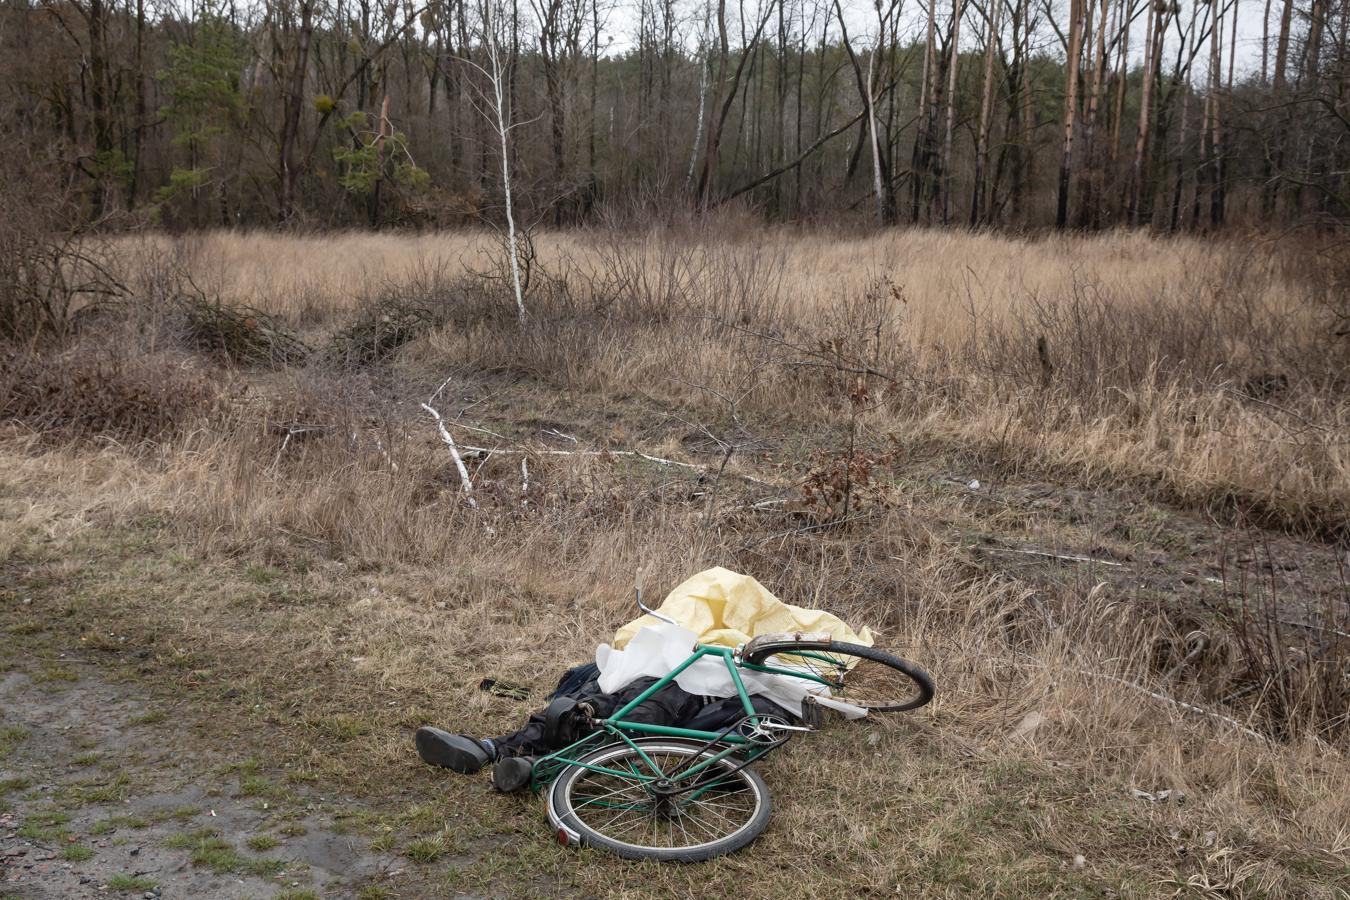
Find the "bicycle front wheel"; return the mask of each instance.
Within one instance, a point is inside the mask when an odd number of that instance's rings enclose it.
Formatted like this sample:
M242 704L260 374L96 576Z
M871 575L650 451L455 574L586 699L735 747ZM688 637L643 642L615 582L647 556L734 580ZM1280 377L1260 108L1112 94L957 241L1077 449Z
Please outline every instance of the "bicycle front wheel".
M923 669L889 653L871 647L829 640L817 641L786 638L756 646L745 656L745 662L752 665L771 666L803 670L828 684L831 697L875 712L893 712L914 709L925 705L932 699L934 688L931 678Z
M642 753L625 743L606 745L564 770L550 789L548 801L550 819L563 836L632 859L695 862L730 853L747 845L765 828L771 812L771 801L763 778L734 758L725 758L685 776L681 774L716 755L701 744L677 739L652 738L635 741Z

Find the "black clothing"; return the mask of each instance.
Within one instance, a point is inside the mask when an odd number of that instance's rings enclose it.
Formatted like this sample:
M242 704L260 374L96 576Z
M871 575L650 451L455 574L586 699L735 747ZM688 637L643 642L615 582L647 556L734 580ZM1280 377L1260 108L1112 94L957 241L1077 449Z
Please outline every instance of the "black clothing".
M629 712L624 719L634 722L717 732L731 725L745 715L739 697L707 698L686 692L672 681ZM600 720L612 715L654 684L658 679L648 677L635 680L614 694L603 693L598 686L599 670L593 663L575 667L564 674L550 699L569 697L588 704ZM493 739L500 757L545 755L562 748L547 741L544 710L540 710L531 715L526 725L515 732ZM797 718L765 697L751 697L753 707L760 715L772 715L792 723Z

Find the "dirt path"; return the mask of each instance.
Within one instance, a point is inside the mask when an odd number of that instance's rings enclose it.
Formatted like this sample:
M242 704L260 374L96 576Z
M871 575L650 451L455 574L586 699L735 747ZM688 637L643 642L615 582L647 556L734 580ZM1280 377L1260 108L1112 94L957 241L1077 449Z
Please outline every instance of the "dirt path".
M0 678L0 898L189 897L358 896L391 896L368 886L396 876L404 861L370 851L364 839L339 832L350 805L285 783L212 749L203 751L150 703L136 684L109 683L93 666L62 659L38 663L32 675L11 671Z

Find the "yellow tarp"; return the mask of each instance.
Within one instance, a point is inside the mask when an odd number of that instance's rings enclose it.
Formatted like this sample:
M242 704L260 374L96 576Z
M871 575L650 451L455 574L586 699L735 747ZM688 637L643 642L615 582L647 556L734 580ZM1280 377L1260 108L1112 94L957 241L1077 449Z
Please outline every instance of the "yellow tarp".
M692 576L669 593L657 610L698 634L699 643L733 648L761 634L779 632L828 632L834 639L871 646L874 638L865 625L858 633L832 613L783 603L752 577L716 567ZM641 628L660 624L658 619L645 615L621 627L616 633L613 643L615 649L623 648Z

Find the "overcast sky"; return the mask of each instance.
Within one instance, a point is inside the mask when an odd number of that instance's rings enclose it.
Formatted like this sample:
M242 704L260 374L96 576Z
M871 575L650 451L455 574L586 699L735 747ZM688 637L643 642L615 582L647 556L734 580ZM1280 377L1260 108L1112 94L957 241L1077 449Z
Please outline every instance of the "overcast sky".
M1261 61L1262 21L1265 11L1265 0L1220 0L1238 6L1237 58L1236 69L1237 77L1260 70ZM623 0L611 14L605 32L612 53L623 52L635 45L638 19L638 0ZM860 48L875 41L876 29L874 8L869 0L841 0L851 40ZM703 19L704 0L683 0L679 6L682 19L681 31L689 47L697 43ZM926 8L917 0L901 0L907 35L919 36L925 27ZM1134 22L1130 40L1130 56L1136 64L1142 61L1146 14L1145 0L1138 0L1140 12ZM974 49L983 45L983 35L975 25L978 16L969 11L962 24L962 46ZM728 0L729 28L735 46L741 25L735 0ZM1178 32L1175 21L1167 31L1167 46L1173 49L1164 51L1165 66L1174 58ZM1062 53L1062 46L1047 24L1040 33L1047 50ZM1050 0L1055 20L1062 26L1067 16L1068 0ZM1208 72L1208 47L1197 58L1194 73L1195 78L1203 78ZM938 0L938 28L945 30L945 23L950 14L950 3ZM1189 23L1193 0L1181 0L1180 22L1183 27ZM1231 35L1224 33L1224 74L1226 78ZM746 18L753 19L758 0L746 0ZM1272 31L1278 27L1279 6L1272 8ZM789 10L799 9L801 0L787 0ZM811 4L825 0L808 0L806 17L809 25ZM1203 22L1206 10L1202 2L1197 15ZM820 11L812 33L818 35ZM838 34L837 24L832 24L831 34ZM753 31L753 21L746 30Z

